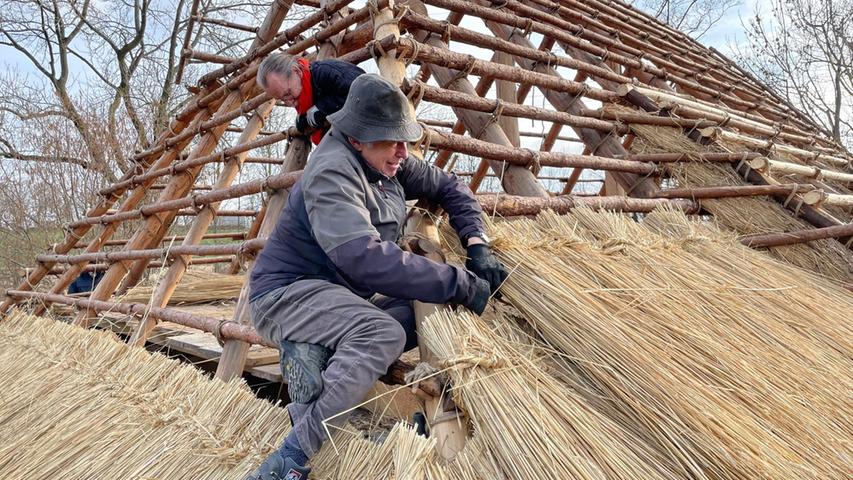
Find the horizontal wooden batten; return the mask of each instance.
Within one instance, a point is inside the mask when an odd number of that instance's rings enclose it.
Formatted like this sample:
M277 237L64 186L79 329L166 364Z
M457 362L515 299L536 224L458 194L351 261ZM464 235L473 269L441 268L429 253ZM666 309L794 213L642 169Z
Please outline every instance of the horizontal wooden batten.
M759 247L768 247L797 244L812 241L832 238L836 238L843 242L849 242L851 237L853 237L853 224L842 225L790 232L754 235L742 237L739 241L744 245L756 248Z

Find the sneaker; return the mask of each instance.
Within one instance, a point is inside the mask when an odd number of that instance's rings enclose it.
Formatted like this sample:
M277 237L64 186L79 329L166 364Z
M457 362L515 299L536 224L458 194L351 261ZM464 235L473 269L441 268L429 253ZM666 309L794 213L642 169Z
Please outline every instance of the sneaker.
M274 452L253 472L246 477L245 480L307 480L311 469L298 465L295 461L290 458L283 458L278 452Z
M288 393L292 402L305 404L313 401L319 396L323 389L322 373L333 351L321 345L308 343L299 343L282 340L280 344L280 362L283 379L288 385Z

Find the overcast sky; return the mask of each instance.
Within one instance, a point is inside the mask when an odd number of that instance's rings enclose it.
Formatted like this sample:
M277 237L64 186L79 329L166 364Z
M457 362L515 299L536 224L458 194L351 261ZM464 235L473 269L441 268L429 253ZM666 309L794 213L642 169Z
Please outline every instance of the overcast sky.
M703 45L715 47L728 56L732 51L731 45L745 41L744 29L744 25L755 13L757 7L767 14L770 10L770 4L769 0L743 0L743 2L739 7L731 9L723 18L722 20L713 27L699 40Z

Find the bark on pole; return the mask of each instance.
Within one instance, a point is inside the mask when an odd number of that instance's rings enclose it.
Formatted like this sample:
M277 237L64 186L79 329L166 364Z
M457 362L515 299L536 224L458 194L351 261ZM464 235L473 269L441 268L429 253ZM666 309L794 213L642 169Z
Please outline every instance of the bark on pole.
M48 293L57 294L63 292L80 274L86 266L88 262L70 266L54 284ZM150 185L156 180L152 179L131 189L131 193L118 208L118 212L126 212L134 209L144 198ZM101 230L86 247L85 253L98 252L117 230L120 223L103 224ZM148 169L155 170L169 164L175 160L183 149L189 144L190 138L164 152ZM212 113L210 109L202 109L186 128L190 130L207 120ZM34 311L34 315L42 315L45 311L50 302L46 302L39 305ZM118 198L111 195L120 195L123 190L111 193L110 198ZM81 228L75 226L75 230ZM90 227L94 225L84 225Z
M627 158L628 153L620 143L618 136L602 133L592 129L572 127L576 133L590 149L590 153L594 155L598 154L613 157ZM647 178L642 178L635 175L620 172L612 174L620 185L633 195L644 197L653 196L659 189L655 182ZM585 107L581 98L561 92L545 89L541 91L553 106L559 111L578 115ZM486 25L496 37L513 42L528 48L535 48L528 39L503 24L487 20ZM560 76L553 67L521 56L515 56L515 61L521 66L530 70L556 76ZM575 51L572 55L576 57L586 52ZM595 78L606 88L606 81ZM567 44L562 47L569 48L568 53L572 54L571 49ZM588 58L578 58L591 63Z
M511 144L515 147L520 147L520 136L518 122L518 118L505 116L501 116L498 120L498 124L504 132ZM517 98L516 83L498 79L495 83L497 92L497 96L500 101L512 104L516 102ZM481 159L481 163L470 182L471 189L476 192L480 184L485 177L488 170L488 165L487 161ZM492 61L502 64L512 66L514 65L513 59L509 54L497 51L494 55Z
M178 256L174 261L158 284L149 303L156 307L165 307L184 275L188 266L189 256ZM220 203L212 203L206 205L200 210L188 232L185 235L181 245L196 245L203 239L215 217ZM250 141L258 134L274 105L275 101L271 100L258 107L236 143L242 144ZM219 189L228 187L236 177L248 152L244 152L228 161L223 167L213 188ZM131 344L142 346L155 325L155 319L145 319L139 323L138 327L130 341ZM138 262L137 265L147 266L147 262Z
M771 247L804 243L817 240L833 238L837 239L841 242L849 242L853 234L853 224L842 225L791 232L754 235L742 237L739 241L744 245L754 248L763 247Z

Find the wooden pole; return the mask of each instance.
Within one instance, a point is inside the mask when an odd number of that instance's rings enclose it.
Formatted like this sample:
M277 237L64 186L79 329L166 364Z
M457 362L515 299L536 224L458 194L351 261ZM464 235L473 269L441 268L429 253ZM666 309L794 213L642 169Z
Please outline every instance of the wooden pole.
M806 192L814 188L812 186L803 184L784 184L782 185L761 185L729 186L695 187L697 188L679 188L664 190L657 193L657 198L675 198L708 199L777 195L781 195Z
M520 147L520 136L517 118L501 115L498 119L498 124L501 128L512 145L517 148ZM517 99L517 95L515 83L504 80L498 80L495 82L498 101L513 105ZM488 161L481 159L479 166L469 185L472 191L476 192L485 176L488 171ZM511 56L503 52L494 52L493 61L497 63L510 66L515 66Z
M435 439L438 453L443 459L450 460L463 448L467 440L467 422L460 419L456 421L438 423L436 419L446 412L453 412L457 409L443 392L437 396L427 395L424 399L424 409L430 429L430 436ZM381 76L398 86L402 83L405 76L405 64L394 55L386 54L377 59ZM374 15L374 38L384 38L389 35L399 36L399 26L391 8L386 8ZM438 231L436 226L429 221L430 217L415 213L416 216L411 218L408 226L415 225L414 229L430 241L438 241ZM413 305L417 328L420 332L420 326L427 316L442 306L415 301ZM419 346L421 362L430 362L432 355L422 342ZM442 255L435 249L428 252L418 252L434 260L443 262ZM439 72L437 68L431 70L438 80L446 72Z
M495 174L503 178L503 189L509 193L533 196L546 196L547 192L536 179L529 169L513 165L507 166L501 162L489 161L490 165ZM510 147L511 143L499 126L495 124L495 116L458 108L454 108L456 115L463 122L473 138L478 138L490 143ZM475 95L474 88L463 72L436 65L431 68L435 77L444 88L459 91L471 95ZM443 41L425 32L416 32L418 40L433 47L446 50L447 46ZM409 3L410 8L420 13L426 13L426 7L418 0Z
M156 288L149 303L157 307L165 307L186 271L188 264L189 257L178 256L161 279ZM218 202L204 205L199 211L191 227L185 235L182 245L195 245L199 243L207 232L214 219L219 206ZM237 142L239 144L247 143L253 139L263 126L265 120L269 115L276 101L271 99L256 109ZM228 188L236 177L248 152L245 152L234 157L224 165L214 185L214 189ZM153 320L145 319L139 323L138 327L129 343L140 346L144 344L155 325ZM144 268L148 264L144 260L139 262L133 267Z
M837 157L823 155L819 153L801 149L787 145L776 143L772 140L765 140L749 137L719 128L710 127L699 130L703 136L714 140L718 139L741 144L749 148L765 150L794 156L808 162L822 161L835 167L850 169L851 164L850 161Z
M682 211L689 214L698 212L700 208L696 202L688 199L652 199L617 196L582 197L578 196L565 195L542 198L505 195L500 194L478 194L478 199L486 215L498 214L505 217L514 216L527 216L536 215L543 210L548 209L560 214L568 212L575 208L582 207L590 208L594 210L608 210L647 213L661 206L668 206Z
M853 195L847 194L837 194L825 192L824 190L814 190L803 195L803 201L808 205L818 206L823 205L828 205L848 208L853 207Z
M804 243L817 240L835 238L842 242L850 242L853 237L853 224L842 225L820 228L792 232L752 235L743 237L739 240L742 244L753 248L766 247L771 247Z
M233 378L241 376L245 366L250 344L236 340L232 340L225 343L215 376L220 379L227 381ZM262 222L258 227L258 239L265 239L269 237L278 222L287 200L290 188L276 190L267 202ZM312 144L306 138L300 137L292 139L281 168L281 174L293 173L305 167ZM250 293L249 282L246 282L241 291L232 321L242 325L251 325L252 321L251 314ZM327 37L327 41L321 44L317 57L320 60L333 57L335 53L335 46L343 37L343 33L339 33L333 36ZM333 14L330 19L334 24L353 23L359 20L352 20L343 16L348 12L344 10ZM328 0L321 0L320 5L323 10L335 3ZM250 261L248 267L249 272L254 267L254 261Z
M118 213L124 213L131 211L145 198L148 186L154 183L154 178L132 189L127 199L119 206ZM115 233L118 228L119 223L103 223L100 231L86 247L85 252L89 253L99 251L104 245ZM81 274L86 263L70 266L56 281L48 293L61 293ZM183 149L189 144L190 139L186 139L167 150L150 166L149 170L155 170L169 164L175 160ZM212 115L212 111L207 108L201 110L189 125L182 125L187 129L192 129L200 125ZM48 304L44 303L35 308L34 314L39 315L43 314ZM81 224L75 222L71 228L78 229L95 225L86 223ZM120 195L126 190L121 189L112 191L110 195ZM209 106L215 109L219 102L215 102ZM181 133L182 128L176 130L177 135ZM64 253L68 251L63 252L53 249L58 253Z
M614 133L608 133L604 134L593 129L573 127L576 133L590 150L590 154L595 155L601 154L612 157L627 157L628 153L620 143L618 135ZM626 173L617 172L613 175L623 188L631 194L641 197L651 197L659 189L656 183L650 179ZM544 88L542 92L553 106L559 111L572 114L576 114L585 108L582 99L578 97ZM527 47L532 48L531 42L517 31L497 22L487 21L486 26L498 37ZM516 56L515 60L521 67L553 76L559 76L555 69L551 66L522 57ZM605 86L611 86L605 80L596 78L599 83Z
M853 174L842 173L827 169L823 169L813 166L802 165L769 159L765 157L759 157L749 161L750 167L761 172L766 172L772 175L775 172L780 172L786 174L791 174L818 180L824 179L847 183L853 182Z

